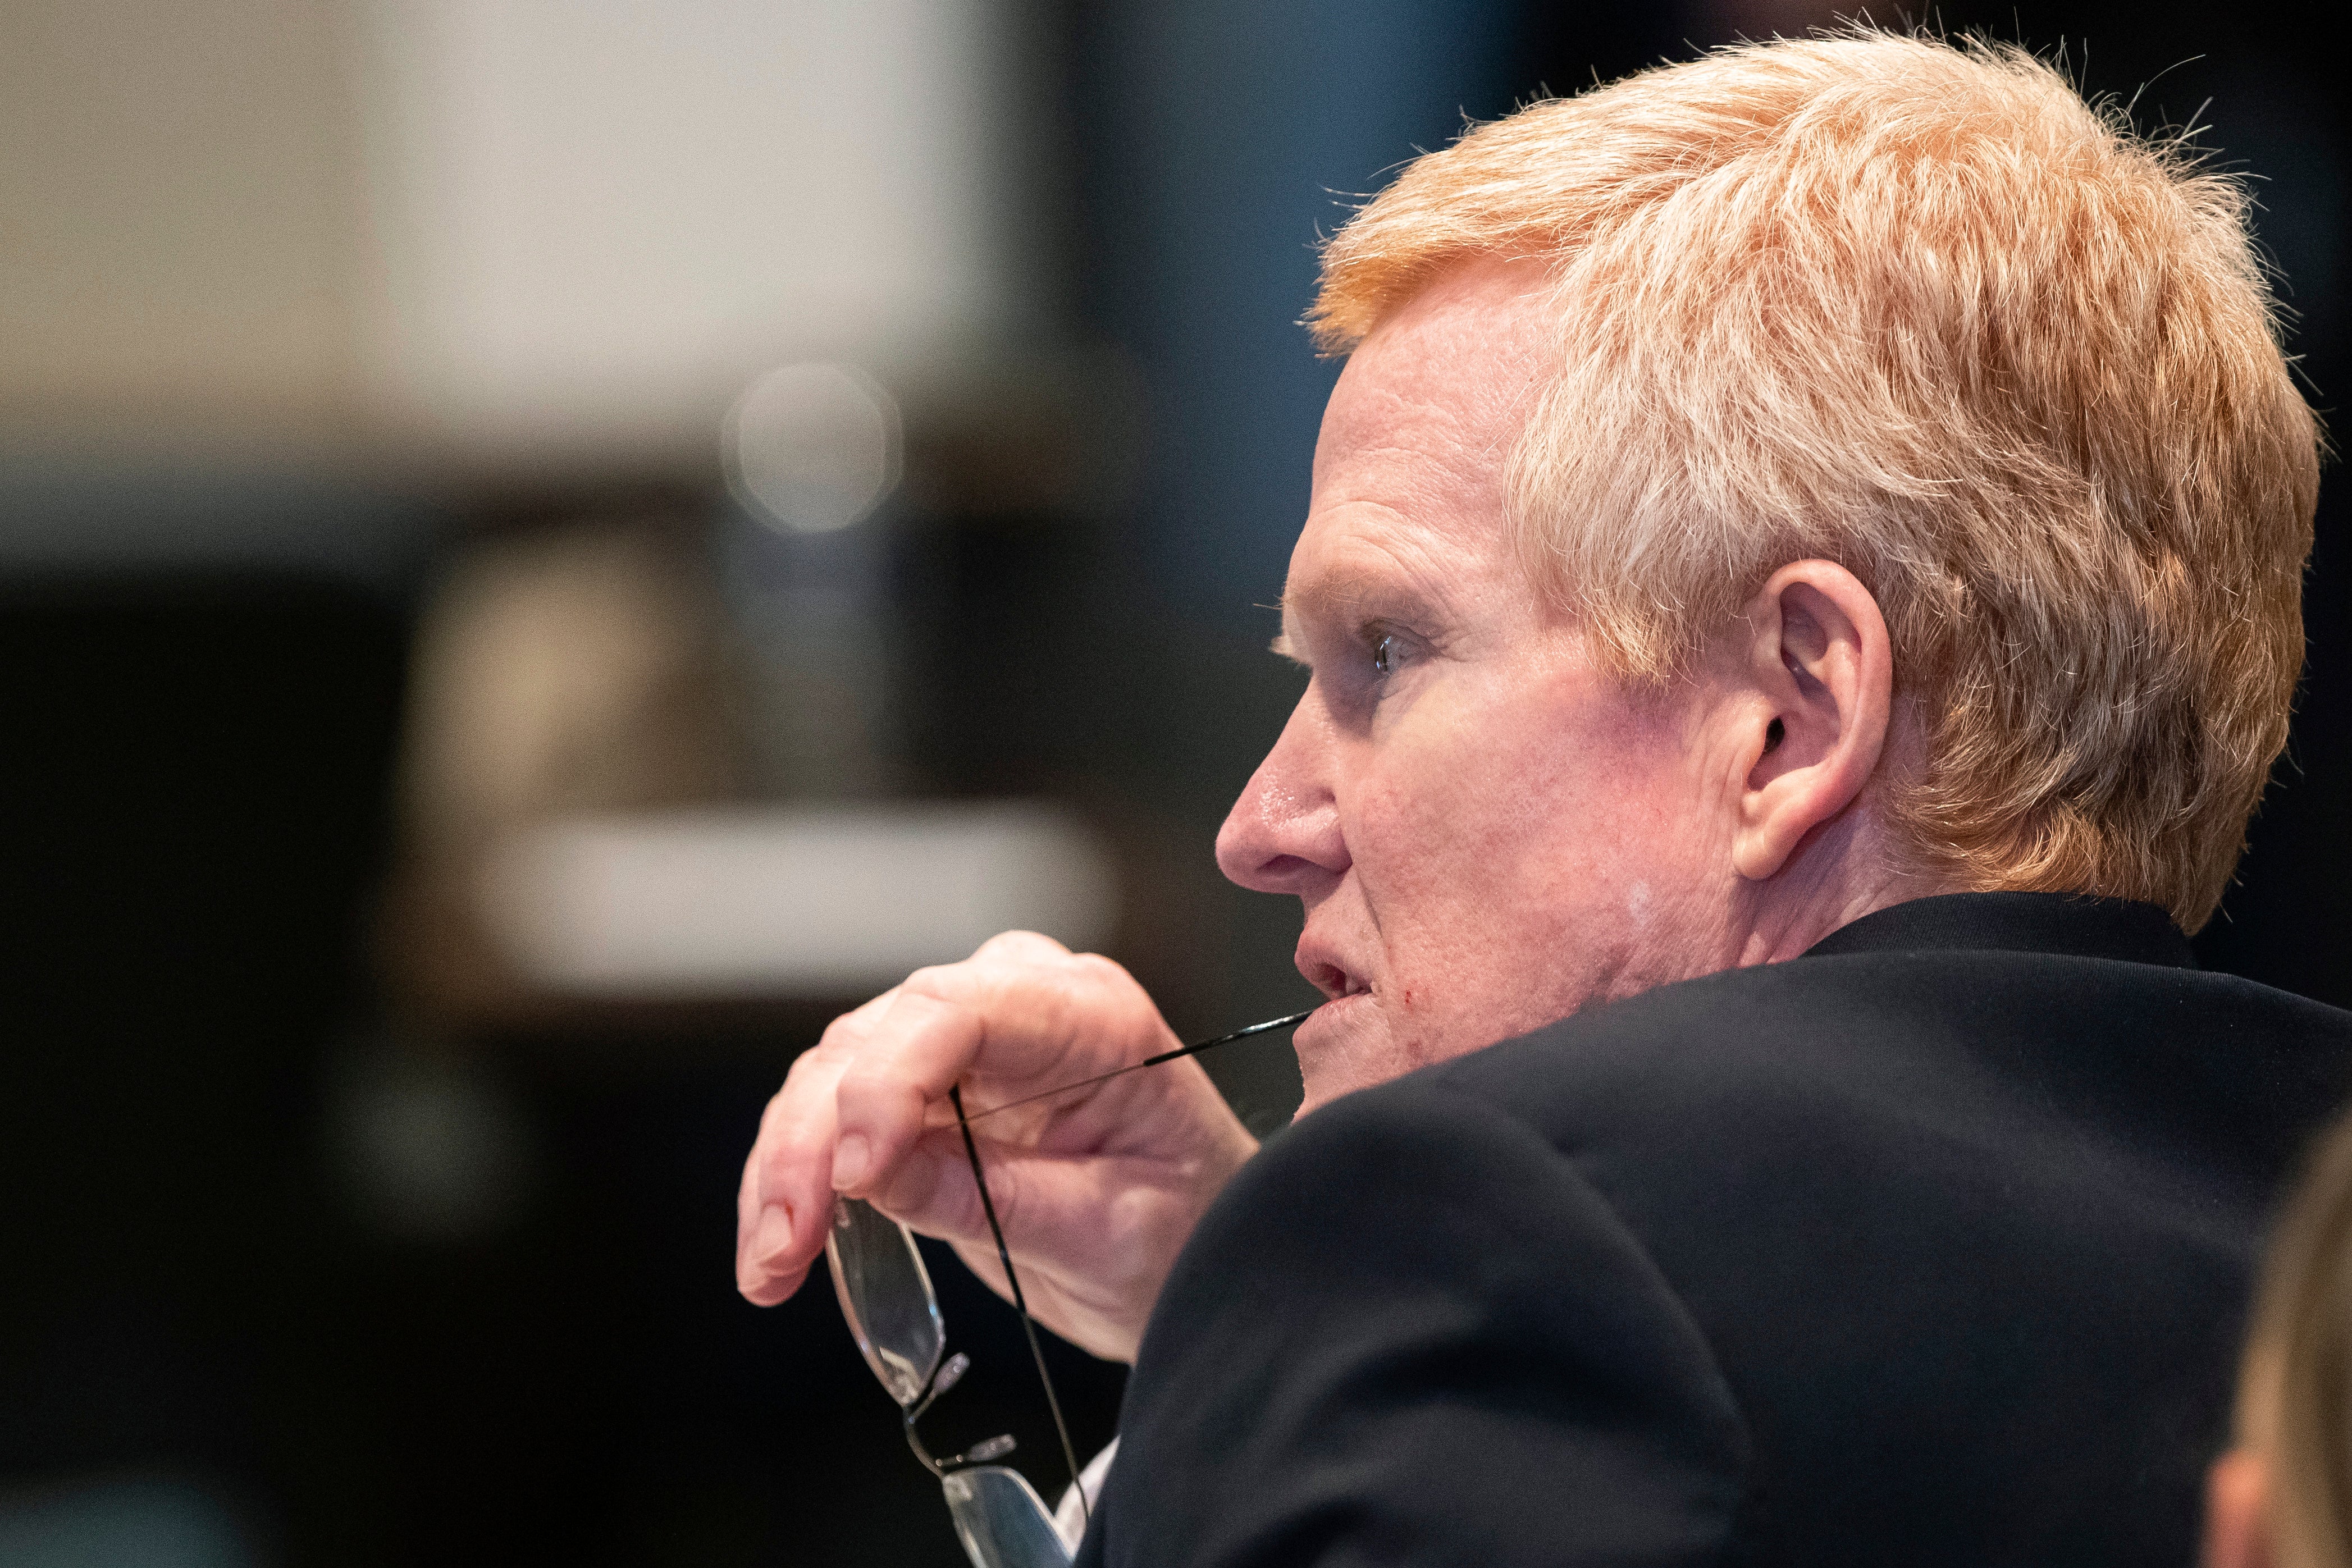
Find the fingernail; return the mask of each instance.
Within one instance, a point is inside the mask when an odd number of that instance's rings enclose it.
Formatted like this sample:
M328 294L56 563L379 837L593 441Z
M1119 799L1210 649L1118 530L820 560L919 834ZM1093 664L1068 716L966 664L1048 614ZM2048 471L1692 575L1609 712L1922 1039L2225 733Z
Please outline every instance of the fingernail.
M832 1184L836 1190L845 1191L856 1185L866 1174L871 1156L868 1140L862 1134L853 1133L844 1136L837 1145L832 1175Z
M755 1264L763 1262L787 1249L792 1240L792 1224L786 1209L780 1205L770 1205L763 1209L748 1249L748 1258Z

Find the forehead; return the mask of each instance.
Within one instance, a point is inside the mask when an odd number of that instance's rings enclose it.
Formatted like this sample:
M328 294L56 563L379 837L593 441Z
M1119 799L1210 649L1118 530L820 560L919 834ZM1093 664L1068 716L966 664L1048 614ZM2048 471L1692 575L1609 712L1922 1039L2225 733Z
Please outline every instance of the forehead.
M1498 563L1507 554L1503 535L1505 465L1528 416L1545 363L1544 270L1538 262L1483 262L1463 265L1442 276L1378 328L1352 354L1328 406L1316 454L1313 501L1292 567L1292 596L1339 591L1352 579L1394 567L1441 578Z

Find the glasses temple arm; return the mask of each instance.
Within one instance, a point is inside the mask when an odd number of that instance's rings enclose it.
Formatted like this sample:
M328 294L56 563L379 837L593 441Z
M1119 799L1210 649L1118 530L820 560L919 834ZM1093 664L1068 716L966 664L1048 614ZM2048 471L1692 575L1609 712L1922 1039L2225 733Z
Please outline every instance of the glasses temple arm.
M1066 1425L1017 1275L978 1157L976 1145L961 1101L960 1085L950 1085L949 1092L984 1213L1047 1400L1048 1406L1074 1489L1077 1491L1083 1517L1090 1523L1090 1512Z
M1311 1016L1316 1009L1255 1023L1222 1036L1167 1051L1110 1071L1024 1096L965 1115L958 1100L959 1121L967 1124L1052 1096L1092 1086L1140 1070L1193 1055L1268 1031L1297 1025Z

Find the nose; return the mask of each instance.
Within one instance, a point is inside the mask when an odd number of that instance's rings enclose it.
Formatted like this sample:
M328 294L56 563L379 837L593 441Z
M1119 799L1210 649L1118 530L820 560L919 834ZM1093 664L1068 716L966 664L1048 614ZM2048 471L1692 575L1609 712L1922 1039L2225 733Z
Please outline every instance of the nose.
M1234 803L1218 835L1216 852L1221 871L1233 882L1256 891L1309 897L1337 880L1350 864L1334 791L1332 734L1311 684L1267 757L1263 760Z

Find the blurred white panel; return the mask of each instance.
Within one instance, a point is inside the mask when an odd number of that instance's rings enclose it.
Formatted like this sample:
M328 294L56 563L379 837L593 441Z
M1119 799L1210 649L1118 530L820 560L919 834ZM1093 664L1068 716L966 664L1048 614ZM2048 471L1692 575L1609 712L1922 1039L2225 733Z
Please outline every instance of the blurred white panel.
M232 442L268 452L289 435L331 432L352 402L352 291L359 211L343 12L332 0L7 0L0 5L0 441L147 447L221 430L268 430L270 439Z
M1039 930L1081 951L1103 944L1115 912L1114 873L1099 844L1075 819L1048 808L1017 803L694 812L558 821L524 834L491 858L482 898L490 928L534 985L566 995L640 998L858 995L885 988L919 966L961 959L999 930Z
M1006 310L1002 127L1008 93L996 0L364 0L369 11L370 159L383 267L379 352L395 392L429 422L479 444L709 442L728 403L757 371L808 353L902 358L995 323Z

